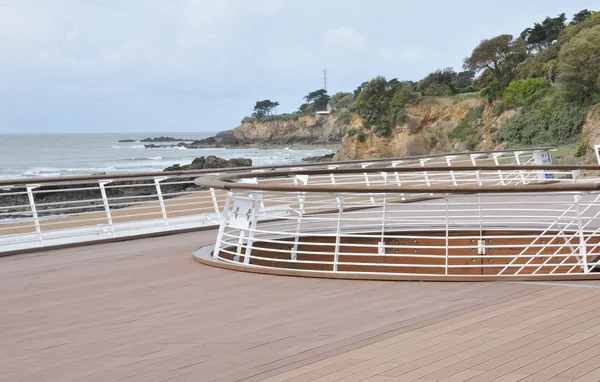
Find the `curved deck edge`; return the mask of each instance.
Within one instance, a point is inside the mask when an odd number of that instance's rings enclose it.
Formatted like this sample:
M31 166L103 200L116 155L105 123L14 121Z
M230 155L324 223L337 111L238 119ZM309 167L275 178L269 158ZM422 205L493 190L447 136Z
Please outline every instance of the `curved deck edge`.
M305 271L289 269L278 269L255 266L248 266L235 264L217 260L214 259L211 254L214 249L215 245L211 245L198 248L193 253L194 260L204 265L210 266L223 269L250 273L280 276L348 280L383 281L401 281L424 282L486 282L509 281L575 281L600 280L600 273L596 273L552 276L548 275L534 276L536 275L516 276L496 276L489 275L475 276L471 275L467 276L409 275L379 274L373 274L359 273L361 274L323 272L315 271Z

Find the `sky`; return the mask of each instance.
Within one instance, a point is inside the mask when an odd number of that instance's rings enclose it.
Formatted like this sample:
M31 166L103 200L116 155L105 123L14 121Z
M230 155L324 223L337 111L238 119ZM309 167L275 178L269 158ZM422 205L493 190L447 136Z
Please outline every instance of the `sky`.
M452 67L460 71L463 60L482 39L505 33L517 35L535 22L564 12L569 16L584 8L600 10L596 1L563 0L443 1L435 0L137 0L0 0L0 133L202 132L227 130L236 127L244 116L250 115L257 100L269 99L280 102L279 113L295 111L309 92L323 87L323 70L328 69L328 92L352 91L361 83L379 75L402 80L419 80L436 69Z

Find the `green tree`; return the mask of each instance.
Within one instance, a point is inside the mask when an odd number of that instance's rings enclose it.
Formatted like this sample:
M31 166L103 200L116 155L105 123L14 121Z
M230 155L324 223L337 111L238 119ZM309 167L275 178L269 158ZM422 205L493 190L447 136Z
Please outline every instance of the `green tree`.
M464 65L465 69L474 71L489 70L494 77L500 90L504 89L513 79L515 69L519 63L523 61L527 56L525 42L521 39L514 39L512 35L506 34L489 39L483 40L473 51L471 55L464 60Z
M464 89L470 87L473 83L474 78L475 76L475 72L468 70L470 71L465 71L457 73L454 82L454 87L457 89Z
M586 10L588 9L584 9L574 14L572 19L569 25L575 25L580 23L585 20L589 17L596 13L597 12Z
M533 28L527 28L521 33L520 37L536 50L540 50L548 48L553 42L557 40L561 32L566 26L566 15L563 13L554 18L547 17L542 23L535 23Z
M321 111L326 110L330 97L325 89L320 89L315 91L311 92L306 96L304 98L308 104L313 106L314 111Z
M567 43L574 37L582 31L593 27L600 24L600 12L596 12L576 24L569 26L562 31L559 37L559 42L561 46Z
M446 68L441 70L437 70L431 73L420 82L419 86L424 96L434 96L451 95L455 93L454 84L457 74L452 68Z
M352 93L339 92L334 94L329 101L329 105L334 109L347 109L352 105L354 101L354 97Z
M362 83L362 84L358 86L356 90L354 90L353 94L355 99L358 98L359 95L363 88L369 84L369 82L367 81L365 82Z
M558 78L559 82L564 83L578 96L587 97L600 89L600 24L591 28L585 29L578 34L562 47L559 54L559 71Z
M257 101L255 105L254 110L253 116L257 118L263 118L263 117L272 115L272 111L278 106L279 106L279 102L274 102L270 100L264 100L262 101Z
M399 82L392 87L385 78L380 76L373 79L363 87L353 106L353 111L356 111L361 117L366 128L374 128L376 136L389 136L392 123L397 123L403 115L405 106L413 100L418 98L418 94L413 91L413 84L409 82Z

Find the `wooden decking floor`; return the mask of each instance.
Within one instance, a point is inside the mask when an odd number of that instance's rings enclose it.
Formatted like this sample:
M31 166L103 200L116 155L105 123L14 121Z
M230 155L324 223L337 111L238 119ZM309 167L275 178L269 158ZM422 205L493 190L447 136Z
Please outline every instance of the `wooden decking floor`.
M214 241L215 230L203 232L45 252L0 259L0 381L10 381L362 381L600 381L600 283L427 283L324 280L258 275L211 268L192 261L191 250Z

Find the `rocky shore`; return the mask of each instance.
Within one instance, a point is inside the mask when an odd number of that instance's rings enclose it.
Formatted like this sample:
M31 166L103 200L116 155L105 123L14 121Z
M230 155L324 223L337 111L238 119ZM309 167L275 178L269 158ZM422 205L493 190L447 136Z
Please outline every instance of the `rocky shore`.
M331 154L327 154L322 156L315 156L304 158L302 160L303 162L310 163L316 163L331 162L336 154L332 153Z
M158 137L149 137L139 140L139 142L151 143L152 142L189 142L194 141L194 139L176 138L171 137L167 136L162 136ZM125 140L120 140L117 142L122 143L127 143L138 142L138 140L132 139L123 139Z

